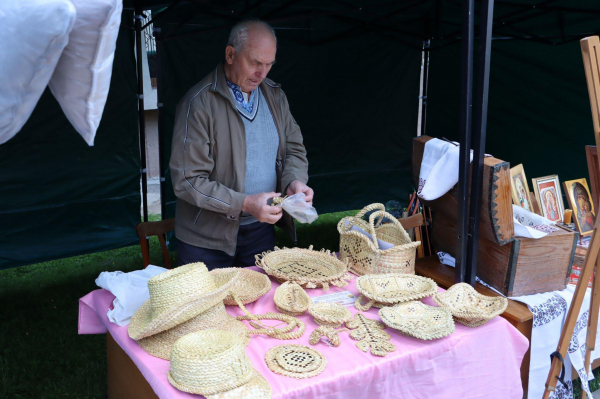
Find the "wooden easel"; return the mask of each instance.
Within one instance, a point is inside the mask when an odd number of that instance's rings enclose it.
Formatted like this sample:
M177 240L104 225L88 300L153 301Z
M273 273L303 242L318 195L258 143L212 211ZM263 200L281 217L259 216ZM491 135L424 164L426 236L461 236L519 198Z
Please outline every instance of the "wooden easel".
M588 322L586 342L587 350L584 365L587 373L590 365L591 354L595 347L596 335L600 306L600 276L597 272L599 267L600 238L598 234L600 217L596 217L595 225L580 277L575 292L573 300L569 309L565 323L563 327L557 349L552 355L552 362L543 397L545 399L549 398L550 392L554 390L564 374L564 361L577 319L586 291L589 280L593 272L592 294ZM597 147L600 146L600 42L597 35L580 40L593 119L594 133ZM586 399L586 392L582 391L582 398Z

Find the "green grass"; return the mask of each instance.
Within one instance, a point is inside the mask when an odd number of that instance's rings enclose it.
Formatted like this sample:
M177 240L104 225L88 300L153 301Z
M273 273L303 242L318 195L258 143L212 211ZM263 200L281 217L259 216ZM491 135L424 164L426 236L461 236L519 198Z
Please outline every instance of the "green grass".
M141 269L142 261L139 245L103 252L52 261L0 271L0 389L0 398L104 398L106 394L106 335L77 335L78 311L78 299L96 288L95 281L100 272L121 270L125 272ZM353 211L322 215L312 225L298 225L298 245L306 247L313 243L316 249L325 248L336 251L340 242L336 227L338 220L345 216L357 213ZM163 265L162 255L157 239L153 238L150 243L152 264ZM277 231L278 246L290 246L291 242L282 231ZM159 220L155 215L149 220Z

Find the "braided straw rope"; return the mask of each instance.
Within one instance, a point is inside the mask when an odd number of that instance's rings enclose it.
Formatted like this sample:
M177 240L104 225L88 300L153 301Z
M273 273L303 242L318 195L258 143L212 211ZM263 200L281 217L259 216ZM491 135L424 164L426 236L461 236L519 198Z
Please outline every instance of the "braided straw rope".
M186 335L177 341L174 345L170 359L170 370L167 375L170 383L179 390L206 396L220 394L218 397L225 399L243 398L254 399L266 399L271 397L271 390L269 385L264 379L253 367L244 350L244 346L241 340L230 332L218 330L207 330Z
M150 355L164 359L169 360L173 346L178 339L188 334L204 330L212 330L210 329L229 331L238 337L245 346L250 342L250 334L247 327L243 323L226 313L225 307L223 303L218 303L211 308L197 316L173 328L142 339L136 342Z
M404 302L416 300L433 295L438 292L438 285L431 279L419 276L396 273L381 275L365 275L358 278L355 285L361 294L355 301L355 307L361 311L365 311L371 308L371 306L382 307ZM365 304L362 303L363 295L370 300Z
M416 251L421 242L411 242L410 238L401 224L395 217L385 211L385 206L380 203L375 203L363 208L356 216L342 218L337 226L340 237L340 261L348 260L350 271L356 275L398 273L414 274ZM379 249L378 238L395 246L385 250ZM371 234L372 240L360 232L352 229L353 225ZM371 213L368 223L361 218L368 212L376 209L380 211ZM381 224L384 217L392 221L391 223ZM379 217L376 226L374 220Z
M295 282L290 282L286 281L275 290L274 300L277 310L282 313L292 316L299 316L304 314L312 303L311 299L303 288Z
M318 351L309 347L302 345L280 345L272 348L265 354L265 360L269 369L275 373L293 378L300 379L313 377L318 375L326 368L327 362L326 358Z
M341 287L347 286L352 277L347 273L348 269L347 262L343 262L337 259L337 257L328 250L314 251L311 245L308 249L296 248L286 248L280 249L276 247L274 251L268 251L256 256L256 265L279 281L293 281L306 288L316 288L321 285L324 291L328 291L330 285Z
M446 292L436 294L433 298L436 304L444 308L448 309L453 316L455 321L469 327L475 327L480 326L495 317L501 314L506 310L508 303L507 299L503 297L491 297L480 294L470 285L466 283L458 283L449 288Z
M452 316L448 310L440 307L435 307L426 305L418 301L413 301L399 304L379 310L379 315L382 321L388 326L397 329L402 333L419 339L426 340L441 338L451 334L455 331L455 325Z
M329 303L323 302L314 304L309 307L309 312L314 318L316 323L322 326L337 328L341 326L344 323L352 319L352 313L347 308L340 304L336 303Z
M269 312L261 315L256 315L238 316L236 320L277 320L289 323L286 327L279 329L270 326L266 326L250 321L250 324L257 329L248 331L251 334L265 334L272 338L283 340L288 340L300 338L303 334L305 330L305 324L297 318L283 314ZM299 328L296 332L291 332L296 326Z
M339 336L338 332L331 327L324 326L320 326L312 332L309 338L309 344L314 345L321 341L321 337L325 336L334 347L339 347L341 344L341 340Z
M135 340L139 340L172 328L204 312L218 303L222 303L223 299L227 296L230 286L236 282L236 277L221 285L217 285L206 267L203 263L192 263L165 272L151 278L148 282L148 286L150 297L134 314L128 327L128 335Z
M270 291L271 287L271 282L268 276L259 272L245 268L230 267L232 268L225 268L215 269L210 272L217 286L223 285L238 276L230 287L230 291L237 295L239 299L244 305L255 301ZM230 293L224 300L225 305L237 305L236 301Z
M386 327L384 324L378 321L370 319L359 313L355 315L354 319L346 324L347 327L353 330L349 333L351 338L358 341L356 345L361 351L366 352L371 348L371 354L376 356L385 357L388 353L396 350L396 346L388 341L392 338L387 332L383 331Z

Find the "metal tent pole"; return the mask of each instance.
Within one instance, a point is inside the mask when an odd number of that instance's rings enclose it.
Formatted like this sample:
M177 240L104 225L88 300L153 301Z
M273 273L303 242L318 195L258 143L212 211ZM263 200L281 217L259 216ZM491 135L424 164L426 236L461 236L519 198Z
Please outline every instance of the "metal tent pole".
M140 150L142 191L143 215L143 221L148 222L147 181L146 141L145 126L144 104L143 87L143 66L142 49L144 45L141 35L142 22L144 18L142 14L142 8L140 0L135 0L135 32L136 54L138 93L138 112L139 134L139 140Z
M469 236L465 280L474 287L476 282L480 212L481 208L484 163L487 121L489 83L493 18L494 0L483 0L480 19L480 34L478 60L477 89L475 100L473 147L474 151L471 185L469 228Z
M457 242L455 276L455 282L463 282L465 278L465 267L467 263L468 217L468 196L469 190L471 129L473 73L474 14L474 0L463 0L462 43L461 90L461 124L459 170L457 226Z
M160 186L160 204L161 220L165 220L165 168L163 162L163 116L163 104L162 99L163 95L162 88L162 52L164 44L162 40L160 28L154 28L153 32L156 42L156 75L158 122L158 144L159 164Z

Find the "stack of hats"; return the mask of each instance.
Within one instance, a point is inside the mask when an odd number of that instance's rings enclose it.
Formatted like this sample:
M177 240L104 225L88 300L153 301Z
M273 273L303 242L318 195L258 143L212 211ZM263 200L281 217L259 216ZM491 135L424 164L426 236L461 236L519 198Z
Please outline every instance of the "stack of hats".
M128 328L129 336L136 341L145 351L154 356L164 359L169 360L173 346L178 339L190 333L211 329L228 331L239 338L245 347L249 342L250 335L245 325L226 313L223 301L228 294L231 286L235 281L235 277L219 286L203 263L193 263L176 268L151 278L148 283L150 299L143 304L133 316Z
M255 370L245 352L245 345L238 336L228 331L212 330L208 330L190 334L178 340L174 346L171 355L171 363L168 375L169 382L180 391L203 395L209 399L270 399L272 394L271 387L262 375Z

